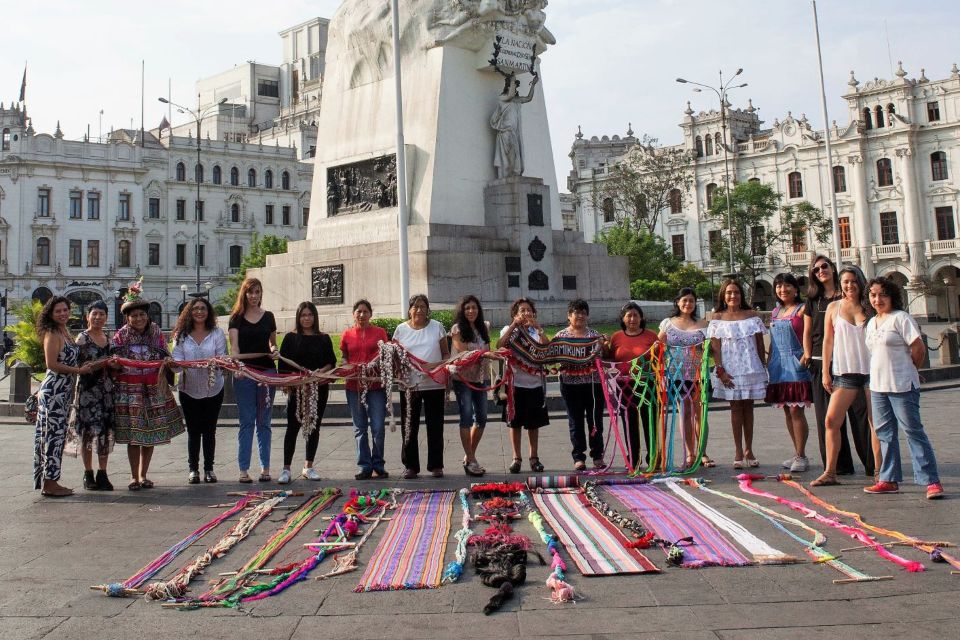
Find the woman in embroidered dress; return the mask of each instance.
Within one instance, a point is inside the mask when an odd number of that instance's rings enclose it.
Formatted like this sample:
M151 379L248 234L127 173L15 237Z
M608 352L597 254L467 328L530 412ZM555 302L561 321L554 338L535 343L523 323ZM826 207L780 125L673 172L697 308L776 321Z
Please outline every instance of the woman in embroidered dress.
M188 484L200 483L199 464L201 448L203 452L204 483L216 483L217 479L214 470L217 424L223 401L224 391L223 374L219 368L214 368L212 378L209 370L205 368L187 368L182 370L179 381L179 396L188 434ZM188 302L181 312L174 331L173 359L180 361L204 360L226 355L226 336L216 323L215 311L207 299L198 297Z
M160 377L160 370L132 367L120 368L114 383L114 400L116 416L116 444L126 444L131 473L128 489L134 491L153 488L154 484L147 476L155 446L169 443L171 439L184 431L183 419L170 387ZM140 297L139 285L130 286L126 301L120 308L127 322L113 336L113 352L118 358L145 361L167 360L170 356L165 337L157 324L151 321L148 315L149 301Z
M427 449L427 469L435 479L443 477L443 429L445 390L444 385L419 372L411 372L408 382L412 387L409 422L407 418L407 393L400 393L401 428L403 439L401 459L405 468L403 478L415 479L420 471L420 460L418 442L421 410L425 414ZM410 298L408 309L409 320L399 325L394 332L393 340L401 345L412 355L427 363L428 368L449 357L449 347L445 329L441 323L429 318L429 301L426 295L416 294Z
M698 438L702 413L701 390L706 381L701 379L702 362L706 333L707 323L697 317L697 299L694 289L687 287L680 290L673 301L673 313L659 324L659 340L666 345L664 357L664 383L669 385L668 395L678 399L669 410L675 414L679 411L686 452L686 464L689 468L694 462L698 449ZM715 463L707 454L705 449L700 463L705 467L714 467Z
M844 424L845 415L858 397L862 397L869 413L870 407L869 377L870 369L870 355L866 345L864 330L872 313L866 302L866 280L859 268L849 265L840 271L840 287L844 298L830 304L826 309L823 358L822 386L830 396L825 422L826 434L826 462L823 474L812 482L810 486L827 486L840 484L837 478L838 457L840 449L840 432ZM879 452L879 443L874 435L874 448Z
M461 369L453 381L453 389L458 403L460 419L460 437L464 452L463 469L468 476L483 476L486 470L478 464L476 452L487 422L487 393L470 387L466 383L476 387L486 387L490 385L488 360L484 359L468 369ZM474 295L467 295L460 299L455 309L453 325L450 332L452 343L451 355L455 356L461 353L478 350L490 350L490 325L484 319L479 300Z
M276 339L276 322L273 314L260 308L263 291L261 282L255 278L246 278L241 285L236 301L232 309L228 327L230 342L231 356L236 357L248 354L266 354L242 360L244 366L261 374L270 375L276 373L277 344ZM272 407L277 388L272 385L264 386L240 371L234 375L234 386L239 417L238 442L239 483L251 483L252 479L249 474L253 437L256 432L259 460L261 467L259 482L271 482L270 468Z
M919 377L917 368L923 360L926 349L916 322L904 309L903 296L898 286L890 278L880 277L870 281L868 288L869 300L877 315L868 322L865 332L866 344L871 353L870 366L871 397L877 437L880 441L883 455L878 482L863 489L867 493L897 493L902 479L898 434L898 428L902 428L907 438L916 483L926 487L926 499L941 499L944 494L938 473L936 458L921 421L919 406Z
M284 438L284 452L283 469L278 479L279 485L291 482L291 467L297 441L302 436L305 440L305 460L300 477L317 482L322 478L313 466L319 440L319 428L326 409L329 393L329 383L324 381L288 389L287 416L287 425ZM330 336L319 330L319 320L316 305L306 300L297 307L295 331L286 334L281 344L280 356L296 363L307 370L324 373L333 369L336 364L336 358ZM293 373L295 369L281 360L278 366L279 373ZM313 408L307 404L315 392L315 398Z
M829 304L842 298L838 271L834 263L826 256L817 255L811 263L808 275L807 299L804 310L804 336L803 341L804 353L800 363L809 368L811 376L811 387L821 460L826 468L826 415L831 395L823 388L823 343L825 331L825 314ZM847 431L848 421L855 448L867 475L874 474L875 467L871 446L872 439L865 397L861 394L856 397L839 429L840 444L836 467L838 475L850 475L855 473Z
M80 376L78 380L76 410L72 416L71 428L79 440L80 453L85 470L83 480L84 488L88 490L114 490L107 474L108 455L113 449L115 437L113 383L109 369L118 367L111 358L110 340L103 330L108 317L108 307L103 301L97 301L89 307L87 315L87 328L78 335L76 343L79 348L79 360L80 364L91 363L91 373ZM95 453L98 458L98 470L94 476L92 457Z
M809 370L802 366L799 359L803 355L802 343L804 320L804 305L799 296L799 284L793 274L781 273L774 278L774 289L778 304L772 312L770 329L771 337L768 361L769 382L766 393L766 403L783 408L787 430L794 448L795 455L783 463L782 467L796 473L806 471L809 465L805 450L809 430L804 410L812 401Z
M512 369L514 416L512 420L508 419L506 405L503 411L503 419L509 428L512 452L512 460L508 469L510 473L519 473L522 465L521 448L521 430L526 430L528 435L529 463L531 471L542 472L544 467L538 455L539 429L549 424L549 420L545 403L545 380L542 368L529 371L511 363L507 365ZM536 306L532 300L520 297L511 304L510 312L512 323L502 328L497 348L508 348L514 332L524 332L535 342L542 344L547 342L544 332L537 322Z
M364 480L372 477L380 479L388 478L389 474L385 469L384 449L386 406L387 395L382 385L374 379L361 381L349 377L345 383L347 399L354 427L358 471L355 475L356 480ZM354 326L345 330L341 336L340 347L344 364L364 365L376 359L379 353L379 343L389 339L385 330L370 323L372 307L368 300L362 299L353 304ZM362 393L365 385L365 399Z
M48 300L37 318L37 335L42 341L47 372L37 394L38 403L35 438L34 465L35 488L40 490L43 496L58 498L73 495L73 490L59 484L67 427L67 413L72 397L75 375L83 375L91 372L93 366L89 363L78 366L78 349L67 327L70 316L70 303L65 297L56 296Z
M595 369L584 371L573 371L566 367L560 367L560 390L567 410L569 434L575 471L583 471L586 467L586 452L589 442L589 453L592 459L594 468L601 469L604 465L603 419L604 397L599 375ZM568 326L556 333L555 338L584 338L593 339L599 347L605 339L596 331L588 326L589 316L589 305L584 299L574 299L568 305Z
M731 420L735 449L734 469L742 469L746 465L752 467L760 466L753 452L754 401L766 397L767 374L764 364L765 349L763 336L767 331L757 312L752 310L746 302L741 285L736 280L728 279L720 285L715 315L708 325L707 334L711 339L711 350L715 364L712 380L714 398L729 400Z
M619 418L622 422L630 459L629 465L632 470L646 468L651 452L650 428L655 424L658 411L657 392L651 352L658 341L657 334L646 327L646 321L641 307L631 300L620 309L620 322L621 330L614 333L608 342L603 343L605 357L619 364L618 369L622 382L620 398L621 409ZM634 392L632 388L631 365L636 361L636 376L643 384ZM646 455L641 468L641 433L641 423L643 430L642 438L646 448Z

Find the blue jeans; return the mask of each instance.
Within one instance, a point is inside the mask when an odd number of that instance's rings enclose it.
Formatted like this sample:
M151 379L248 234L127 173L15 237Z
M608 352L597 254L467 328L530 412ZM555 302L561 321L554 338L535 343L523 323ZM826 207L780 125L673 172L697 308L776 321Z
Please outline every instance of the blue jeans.
M261 387L254 381L248 378L235 379L234 385L239 421L238 444L238 466L241 472L245 472L250 468L253 435L256 430L259 459L262 468L270 468L272 407L277 387Z
M386 392L382 389L367 391L366 408L360 400L360 392L346 389L346 395L352 418L356 445L356 452L357 464L360 469L368 472L374 470L380 473L385 471L384 449L386 406ZM368 428L373 441L372 452L368 438Z
M484 429L487 422L487 392L472 389L459 380L455 380L452 385L458 403L460 420L459 425L462 430L476 425L479 429ZM489 381L481 383L473 383L477 386L489 386Z
M899 393L870 392L875 432L880 442L883 459L880 469L880 480L900 483L902 479L901 458L898 437L898 427L902 428L906 436L913 464L915 481L922 486L940 482L934 453L921 421L919 407L919 389L912 389L911 391Z

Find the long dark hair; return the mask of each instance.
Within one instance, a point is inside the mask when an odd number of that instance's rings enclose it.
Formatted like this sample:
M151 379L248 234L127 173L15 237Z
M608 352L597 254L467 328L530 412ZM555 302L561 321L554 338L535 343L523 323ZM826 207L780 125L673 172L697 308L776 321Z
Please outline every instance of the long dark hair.
M725 291L729 286L733 286L737 287L740 294L740 310L748 310L751 308L747 303L743 288L739 281L733 278L729 278L721 282L717 298L716 312L725 312L728 308L725 299Z
M834 288L835 292L840 292L839 275L835 264L827 255L817 254L811 262L808 269L808 279L807 298L810 300L823 297L825 292L822 284L813 272L814 268L819 261L824 261L828 263L831 269Z
M320 334L318 312L316 306L310 301L304 301L299 304L295 316L295 329L297 334L303 334L303 328L300 321L300 315L305 310L309 310L313 317L314 321L313 329L318 334Z
M466 305L472 302L477 306L476 331L483 343L490 343L489 333L484 320L482 307L478 298L473 295L469 294L460 298L455 308L454 315L454 323L458 328L462 342L468 343L475 342L474 327L465 316L465 309Z
M872 311L872 307L868 301L868 288L866 279L862 271L859 267L852 265L846 265L838 275L838 280L845 273L849 273L853 275L856 281L857 286L859 290L859 297L858 301L862 309L869 315Z
M192 309L199 305L205 305L207 312L207 316L204 322L204 326L208 331L212 331L216 326L216 316L214 308L206 298L198 297L189 301L184 307L178 317L173 333L174 342L180 343L193 329Z
M697 313L696 302L697 298L695 290L690 287L683 287L678 293L673 300L673 308L670 317L680 317L682 313L679 308L679 300L689 295L694 297L695 303L694 309L691 315L691 319L697 320Z
M903 294L901 288L896 282L889 278L884 276L880 276L874 278L869 281L866 288L868 292L875 285L879 286L882 292L890 297L891 305L894 310L904 310Z
M58 331L58 327L53 319L53 313L55 308L58 304L63 303L67 305L68 311L71 307L71 303L66 297L60 296L53 296L46 302L37 318L36 325L36 330L38 335L41 339L48 333L54 332Z

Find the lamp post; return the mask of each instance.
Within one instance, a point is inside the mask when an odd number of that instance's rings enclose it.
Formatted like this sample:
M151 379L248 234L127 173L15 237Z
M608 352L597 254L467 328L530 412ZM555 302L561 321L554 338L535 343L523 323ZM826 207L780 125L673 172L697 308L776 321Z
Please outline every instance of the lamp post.
M676 82L683 84L691 84L697 86L692 91L701 92L703 88L708 89L716 94L720 103L721 124L723 141L724 161L725 191L728 222L729 247L728 266L731 273L735 272L734 265L732 213L730 195L728 159L728 148L726 130L726 117L727 95L730 90L745 87L747 83L734 86L730 86L734 79L742 73L743 69L739 67L735 74L724 84L722 70L719 73L719 87L715 87L677 77Z
M180 311L182 311L185 305L187 292L189 290L189 286L186 284L181 284L180 288L182 295L182 302L180 307Z
M201 175L200 171L201 161L201 121L214 110L226 102L228 98L223 98L216 103L200 111L200 97L198 93L198 106L196 111L173 102L163 97L158 98L159 102L176 107L180 113L187 114L194 118L196 126L196 145L197 159L195 169L195 177L197 189L195 208L195 213L197 237L195 248L196 278L196 293L201 296L200 251L200 231Z

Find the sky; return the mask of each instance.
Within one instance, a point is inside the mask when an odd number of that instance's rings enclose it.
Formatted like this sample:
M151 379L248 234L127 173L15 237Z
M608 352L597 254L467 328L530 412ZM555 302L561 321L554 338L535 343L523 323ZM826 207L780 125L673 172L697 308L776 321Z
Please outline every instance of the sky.
M695 111L717 108L716 98L675 82L677 76L715 86L720 69L727 75L743 67L742 81L750 85L730 94L734 107L745 106L749 97L767 126L790 111L797 117L805 113L815 128L823 128L811 3L803 0L549 0L547 24L558 42L542 56L541 69L556 167L561 189L570 168L569 151L579 124L586 136L625 134L630 122L637 136L647 134L668 145L680 142L680 122L689 99ZM28 3L0 0L0 13L6 16L0 51L0 101L17 100L24 67L27 63L27 106L37 131L53 133L58 120L67 139L81 139L89 125L92 136L98 136L101 109L103 130L141 124L141 59L145 65L145 123L154 127L167 112L155 98L167 95L169 78L174 101L190 101L196 81L250 60L271 64L281 62L279 31L316 16L332 17L341 0L282 0L272 3L237 0L228 3L173 0L153 4L136 0L38 0ZM922 67L931 80L946 78L960 53L956 46L956 0L909 3L887 0L822 0L818 4L829 117L842 125L849 120L844 95L851 69L862 83L877 77L890 79L900 60L909 77L918 77Z

